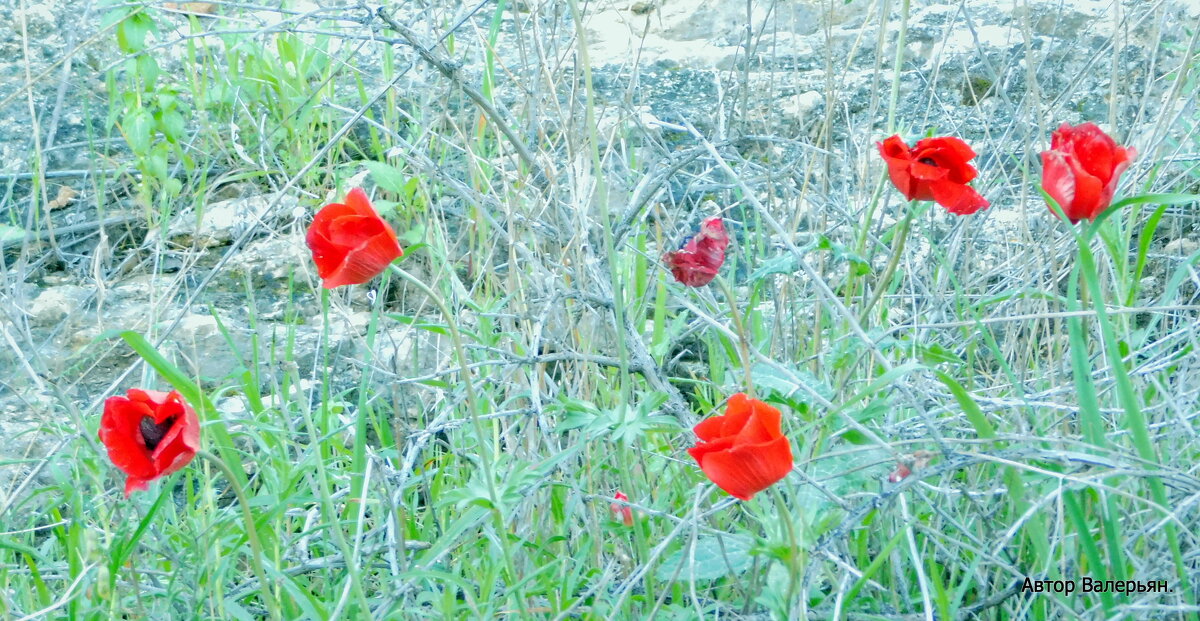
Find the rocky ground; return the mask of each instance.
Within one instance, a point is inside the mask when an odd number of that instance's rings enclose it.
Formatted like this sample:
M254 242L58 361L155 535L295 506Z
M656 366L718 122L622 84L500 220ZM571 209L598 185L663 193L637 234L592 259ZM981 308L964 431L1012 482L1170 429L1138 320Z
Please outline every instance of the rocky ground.
M151 230L133 193L129 150L111 124L108 73L122 63L105 9L90 2L0 3L0 267L0 474L0 507L35 461L46 454L127 377L135 359L113 333L122 330L142 331L187 371L217 387L251 363L272 364L281 348L291 348L301 369L317 367L316 342L326 338L347 383L356 383L355 359L372 359L378 386L446 367L443 344L399 320L386 320L371 357L361 350L372 292L365 287L338 299L328 331L311 296L318 290L302 239L308 216L327 196L244 181L216 186L201 218L186 208ZM764 162L750 183L762 198L805 214L796 228L849 236L880 173L873 144L885 135L901 1L890 2L894 17L880 33L874 1L605 0L587 4L582 26L596 95L598 135L609 152L635 152L648 166L636 171L614 157L609 180L614 213L622 213L646 176L670 165L672 155L698 143L679 127L689 122L715 142L736 145L747 160ZM1022 247L1053 223L1015 188L1056 123L1096 120L1143 153L1128 178L1129 186L1198 191L1195 76L1183 81L1177 71L1200 15L1195 1L1011 0L912 1L895 123L898 131L953 133L980 145L981 190L994 207L970 222L930 216L954 257L977 267L961 273L1011 284L1032 279ZM577 30L565 2L511 1L499 24L497 96L523 136L552 145L541 152L553 185L569 177L553 146L581 133L577 93L584 73L574 57ZM384 33L361 9L294 2L287 13L225 3L199 20L205 29L259 29L263 38L286 29ZM710 163L692 162L653 195L655 207L684 220L705 200L730 201L737 191ZM1200 248L1194 208L1170 210L1154 245L1145 287L1152 293L1181 260ZM398 63L416 62L396 88L453 116L472 109L443 77L397 45ZM186 16L165 11L154 39L167 69L184 67ZM413 29L429 41L467 13L456 5L406 9ZM381 88L377 46L340 56L355 66L339 78ZM485 57L482 45L463 45L461 76L476 87ZM467 17L465 31L487 32L491 11ZM930 247L917 243L905 263L918 272ZM233 418L246 409L237 396L219 401ZM554 274L553 256L528 269ZM569 320L551 316L546 325L573 325ZM883 212L876 232L895 221Z

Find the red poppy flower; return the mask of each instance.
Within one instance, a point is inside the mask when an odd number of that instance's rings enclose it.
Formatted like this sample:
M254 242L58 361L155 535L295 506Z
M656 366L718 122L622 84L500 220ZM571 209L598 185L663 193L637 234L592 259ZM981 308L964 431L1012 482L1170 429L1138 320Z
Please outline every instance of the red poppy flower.
M894 185L909 200L934 201L955 215L969 215L989 206L989 202L967 184L977 176L977 170L967 162L975 157L976 153L961 139L954 137L934 137L922 139L911 149L897 134L877 144L880 152L888 167L889 175Z
M346 202L329 204L319 210L307 232L306 241L311 250L323 287L332 289L339 286L365 283L381 273L394 260L404 254L392 227L377 214L365 193L360 188L354 188L347 194Z
M99 432L99 437L114 464L128 475L125 487L126 499L134 490L146 490L150 481L175 472L189 463L200 448L200 427L195 411L185 402L176 390L169 393L131 388L125 396L112 396L105 401Z
M699 233L687 239L679 250L666 253L663 258L677 281L687 286L698 287L708 284L715 278L725 258L725 251L730 241L720 217L713 217L703 221Z
M621 520L626 526L632 526L634 522L633 517L632 509L629 505L617 503L611 503L610 508L615 520ZM614 499L620 501L629 501L628 496L618 490L614 495Z
M792 467L793 459L789 441L781 432L781 415L779 410L761 401L750 398L743 393L737 393L729 399L725 415L713 417L700 422L694 429L700 441L687 452L696 459L701 469L717 486L741 500L749 500L756 494L785 477Z
M1064 123L1052 134L1050 150L1041 153L1043 167L1042 188L1055 200L1073 224L1082 219L1095 219L1110 205L1120 177L1137 153L1133 147L1121 147L1109 136L1093 123L1088 122L1073 127Z

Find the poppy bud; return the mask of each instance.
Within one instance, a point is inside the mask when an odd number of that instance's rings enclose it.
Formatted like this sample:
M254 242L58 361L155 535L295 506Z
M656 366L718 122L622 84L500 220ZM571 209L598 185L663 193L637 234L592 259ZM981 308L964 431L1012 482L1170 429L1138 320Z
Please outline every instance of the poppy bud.
M1043 190L1056 202L1073 224L1083 219L1093 220L1109 207L1121 175L1137 155L1136 148L1120 146L1096 125L1088 122L1073 127L1064 123L1052 134L1051 149L1041 153Z

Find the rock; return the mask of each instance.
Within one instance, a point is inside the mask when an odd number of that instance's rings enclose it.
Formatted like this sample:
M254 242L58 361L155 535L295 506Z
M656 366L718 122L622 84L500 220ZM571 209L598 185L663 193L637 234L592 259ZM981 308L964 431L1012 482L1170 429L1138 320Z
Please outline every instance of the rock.
M79 312L90 291L86 288L75 285L64 285L45 289L29 305L27 311L31 327L53 327L71 315Z
M261 219L267 230L284 224L288 218L294 218L302 215L303 211L294 195L274 193L217 202L206 206L199 213L190 208L182 210L173 218L167 229L167 238L182 244L194 244L201 248L228 244ZM147 239L155 239L158 230L153 230L147 235Z
M778 111L786 118L790 118L803 126L808 115L822 105L825 100L825 96L814 90L810 90L791 96L783 98L776 103Z
M1186 257L1200 249L1200 241L1193 239L1184 237L1172 240L1165 245L1162 252L1167 255L1182 257Z

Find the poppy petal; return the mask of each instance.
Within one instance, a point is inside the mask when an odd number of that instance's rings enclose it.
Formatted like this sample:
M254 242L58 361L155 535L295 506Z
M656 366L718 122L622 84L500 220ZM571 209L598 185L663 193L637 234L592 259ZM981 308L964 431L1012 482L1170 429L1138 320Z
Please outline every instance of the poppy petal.
M139 426L142 418L154 414L146 404L131 400L124 396L112 396L105 401L99 432L99 439L105 446L110 459L119 469L132 477L151 478L155 473L155 468L140 434Z
M1067 157L1066 162L1074 176L1075 188L1074 199L1071 204L1071 210L1068 214L1075 218L1093 218L1107 206L1107 202L1103 200L1104 184L1101 179L1088 173L1076 157Z
M358 187L355 187L348 191L345 201L345 206L349 208L355 215L378 218L378 215L364 190Z
M759 444L772 441L781 435L781 412L776 408L757 400L751 405L753 414L737 433L735 443L741 445Z
M962 139L952 136L926 138L918 141L914 150L918 152L928 149L944 154L943 157L948 157L953 162L966 162L976 157L977 153ZM922 157L917 155L916 159Z
M933 165L917 162L913 162L910 166L909 171L912 176L921 181L936 181L947 177L949 173L948 169Z
M756 494L784 478L791 469L793 461L790 445L786 437L781 437L768 443L735 447L727 451L712 452L705 455L699 462L700 467L710 480L723 490L740 499L748 501Z
M951 213L958 215L969 215L989 206L989 202L970 186L956 183L948 180L930 183L934 201L945 208Z
M1069 210L1074 201L1075 193L1075 187L1074 176L1062 153L1055 151L1045 151L1040 154L1043 165L1042 186L1045 191L1063 210L1074 224L1079 218L1072 216Z
M1100 179L1102 183L1106 183L1113 175L1113 168L1116 164L1115 153L1117 146L1114 140L1093 123L1086 122L1068 130L1068 139L1071 146L1071 150L1079 161L1081 166L1088 174Z

